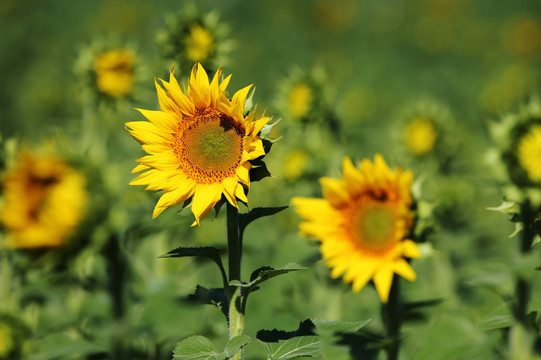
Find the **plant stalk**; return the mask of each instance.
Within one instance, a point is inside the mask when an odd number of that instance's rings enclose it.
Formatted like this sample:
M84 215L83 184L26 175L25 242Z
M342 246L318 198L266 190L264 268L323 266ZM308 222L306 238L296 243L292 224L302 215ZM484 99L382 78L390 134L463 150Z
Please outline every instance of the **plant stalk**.
M228 255L229 277L229 281L237 280L241 282L241 272L242 246L239 234L238 221L238 211L236 207L227 202L227 213L226 217L227 229ZM242 335L244 330L244 310L242 304L242 292L240 287L230 287L228 292L229 298L229 338ZM239 360L243 359L243 351L239 350L231 359L235 360Z
M387 348L387 360L397 360L399 356L400 340L400 330L402 322L402 307L400 291L400 280L398 276L394 274L387 304L384 304L382 308L384 322L386 327L386 335L390 342Z
M535 219L535 215L532 210L528 201L527 201L521 205L521 214L523 225L520 242L520 251L521 255L525 255L530 252L535 237L535 233L532 227L533 222ZM527 305L529 301L530 293L530 283L527 279L517 276L515 289L517 296L517 301L515 305L515 316L517 320L521 322L524 326L528 327L527 320Z

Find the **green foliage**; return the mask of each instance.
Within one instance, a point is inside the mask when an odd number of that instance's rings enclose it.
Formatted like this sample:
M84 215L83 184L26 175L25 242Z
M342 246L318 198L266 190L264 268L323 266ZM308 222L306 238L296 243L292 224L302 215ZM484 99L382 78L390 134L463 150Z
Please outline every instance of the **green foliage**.
M338 340L334 336L341 336L355 333L368 324L371 320L367 320L360 322L348 322L332 320L308 319L301 322L297 330L292 331L270 330L262 330L258 332L257 338L264 347L267 353L267 358L273 360L278 359L282 360L303 357L319 357L325 353L329 354L332 351L328 348L329 342L333 343ZM337 360L343 356L347 356L344 349L338 352L336 348L333 351L333 359Z
M267 266L259 268L252 273L250 278L250 282L246 283L243 283L237 280L230 281L230 285L233 286L244 288L247 293L249 293L257 289L258 285L267 280L280 275L295 271L306 270L306 268L294 263L290 263L281 268L276 269Z
M194 360L224 360L230 358L251 341L250 337L245 335L237 336L229 340L225 347L224 351L218 353L211 341L206 337L198 335L194 335L179 342L175 348L174 351L173 359Z

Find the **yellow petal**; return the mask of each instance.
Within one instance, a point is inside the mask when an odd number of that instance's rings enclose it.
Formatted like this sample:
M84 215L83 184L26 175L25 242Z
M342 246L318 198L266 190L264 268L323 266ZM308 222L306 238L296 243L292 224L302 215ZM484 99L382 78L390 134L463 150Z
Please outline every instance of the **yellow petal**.
M199 225L200 220L205 217L220 199L222 194L223 187L221 183L213 183L211 184L197 184L192 202L192 211L195 216L196 221Z
M343 181L333 178L323 177L319 180L322 186L323 195L334 207L339 208L346 204L350 201L350 196L345 187Z
M186 179L177 185L180 185L174 190L165 192L160 198L154 209L153 216L151 217L155 218L161 214L166 208L173 206L185 201L193 195L195 188L195 181L190 179Z
M154 111L135 108L137 109L134 109L138 111L153 124L161 130L170 133L174 133L177 131L178 125L179 120L175 116L165 112L161 111Z
M243 186L239 184L236 188L236 197L240 200L245 203L248 203L248 200Z
M127 131L137 140L142 143L150 143L157 144L170 142L172 139L169 134L159 130L155 125L149 122L143 121L136 121L134 122L129 122L125 124Z
M177 118L182 118L182 114L179 108L167 95L164 89L160 86L156 80L155 81L155 85L157 92L159 102L161 110L175 116L179 117Z
M393 266L394 272L396 273L402 277L410 281L414 281L416 278L416 274L412 268L408 263L408 262L401 258L394 261Z
M401 248L403 256L410 258L419 258L421 257L421 253L416 243L411 240L406 239L400 243Z
M390 267L385 264L382 268L376 271L373 278L374 283L376 287L377 292L380 298L383 303L387 303L390 289L392 284L394 273Z
M190 100L182 91L178 82L174 76L173 71L174 67L172 67L170 74L170 79L169 83L162 80L162 84L167 91L169 96L175 103L179 108L182 113L187 116L193 116L195 109L193 104Z
M229 202L230 203L238 209L238 206L236 198L236 190L238 183L234 178L228 177L223 180L223 192Z

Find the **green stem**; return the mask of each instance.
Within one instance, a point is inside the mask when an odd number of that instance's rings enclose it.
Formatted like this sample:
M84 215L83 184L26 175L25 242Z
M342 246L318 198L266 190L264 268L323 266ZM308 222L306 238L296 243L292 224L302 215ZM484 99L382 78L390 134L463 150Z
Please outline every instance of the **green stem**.
M527 200L521 207L521 212L523 227L521 234L520 249L521 256L530 252L535 235L532 226L535 216ZM530 290L530 282L519 276L518 276L516 282L515 290L516 290L517 301L515 305L515 316L517 320L521 322L527 327L528 325L526 320L527 316L527 303L529 302Z
M1 259L2 265L2 271L1 269L2 279L1 277L0 299L2 300L1 307L2 310L8 312L11 308L11 267L8 250L4 246L1 250L2 261Z
M121 240L118 236L114 235L109 238L109 242L105 250L109 265L110 276L109 291L112 302L112 311L116 324L119 328L116 335L113 340L112 348L113 358L116 360L122 360L126 358L125 338L124 333L125 298L124 293L125 289L126 269L126 263L120 241Z
M382 308L384 322L386 327L386 335L390 342L387 348L388 360L396 360L398 359L400 344L400 330L402 322L402 305L400 295L400 278L394 274L387 304L384 304Z
M241 271L242 245L240 240L238 224L238 211L236 207L227 202L227 229L228 251L229 281L236 280L241 281ZM244 330L244 312L242 304L242 293L240 287L229 287L228 291L229 297L229 335L230 339L236 336L242 335ZM243 356L242 350L232 357L233 360L241 360Z

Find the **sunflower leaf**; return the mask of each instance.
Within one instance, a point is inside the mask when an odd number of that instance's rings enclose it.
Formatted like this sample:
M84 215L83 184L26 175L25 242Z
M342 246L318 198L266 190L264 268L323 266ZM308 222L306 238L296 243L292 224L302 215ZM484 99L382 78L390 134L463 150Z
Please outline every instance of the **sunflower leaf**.
M261 217L273 215L282 211L288 208L289 206L273 207L267 207L253 208L250 212L241 214L238 215L238 219L239 233L241 237L245 229L251 222Z
M267 355L267 359L274 360L283 360L301 357L319 357L321 354L321 340L316 336L300 336L285 340L279 340L278 342L274 343L261 342L265 348Z
M227 343L223 352L218 352L210 340L204 336L198 335L194 335L179 342L176 346L173 352L173 359L194 360L224 360L233 356L243 347L248 344L251 340L249 336L243 335L234 337Z
M306 268L294 263L290 263L285 266L281 268L277 269L272 268L267 266L256 269L251 275L249 283L242 283L238 281L232 281L228 284L231 286L235 286L245 288L247 292L253 291L258 285L264 281L279 275L287 273L294 271L305 270Z
M167 258L190 257L205 257L213 260L218 266L221 272L224 284L224 286L227 285L227 277L225 273L225 269L221 260L220 254L220 250L216 248L212 247L179 247L174 249L163 255L159 256L159 258Z
M213 305L217 307L227 318L228 314L228 301L227 296L223 288L212 288L208 289L202 286L197 285L194 293L188 296L187 300L193 303Z

